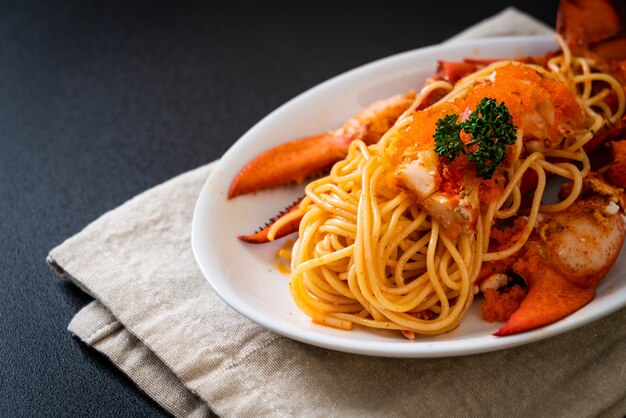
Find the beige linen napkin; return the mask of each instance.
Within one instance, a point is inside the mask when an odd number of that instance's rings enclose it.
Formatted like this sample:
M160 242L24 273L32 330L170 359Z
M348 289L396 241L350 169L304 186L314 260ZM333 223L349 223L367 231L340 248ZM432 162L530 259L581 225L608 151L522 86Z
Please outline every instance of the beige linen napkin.
M150 396L175 416L206 416L211 409L221 416L274 416L291 415L314 416L459 416L622 416L626 410L626 309L570 333L526 346L487 354L441 359L389 359L346 354L313 347L278 336L237 314L214 294L196 266L190 244L190 225L197 196L212 167L213 163L177 177L138 196L106 214L51 251L47 261L62 276L68 278L96 299L73 318L68 330L104 354ZM515 10L510 9L464 33L464 37L477 35L547 33L550 29Z

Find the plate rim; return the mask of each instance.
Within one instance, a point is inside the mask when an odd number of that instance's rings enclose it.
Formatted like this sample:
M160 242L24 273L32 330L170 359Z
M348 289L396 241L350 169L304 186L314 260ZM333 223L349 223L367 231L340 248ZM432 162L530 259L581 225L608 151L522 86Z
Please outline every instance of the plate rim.
M363 70L371 66L380 65L415 54L425 54L448 46L455 47L481 47L509 42L521 43L525 42L552 43L556 46L554 36L512 36L484 38L437 44L407 51L381 58L341 73L304 91L277 107L257 122L239 138L233 144L213 167L202 187L195 204L191 228L191 244L194 257L205 279L221 300L238 313L267 329L289 338L311 345L342 352L381 357L408 358L431 358L461 356L500 350L531 343L571 331L611 314L626 306L626 301L611 301L597 310L572 318L573 315L544 327L519 334L503 337L490 336L488 341L483 334L477 337L466 337L458 341L402 341L394 340L373 342L371 347L359 340L339 339L335 336L316 333L310 330L306 330L289 323L280 322L269 317L261 311L251 306L234 303L229 294L212 279L212 274L202 260L199 248L203 238L199 226L202 211L209 193L209 184L219 172L220 163L231 154L237 152L238 144L245 142L245 138L253 134L256 128L271 118L278 112L303 96L349 77L355 72Z

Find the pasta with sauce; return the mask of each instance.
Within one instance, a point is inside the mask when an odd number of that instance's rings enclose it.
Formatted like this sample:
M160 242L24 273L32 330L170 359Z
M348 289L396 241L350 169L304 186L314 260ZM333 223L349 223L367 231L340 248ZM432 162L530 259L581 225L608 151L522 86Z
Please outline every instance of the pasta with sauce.
M424 110L405 112L377 144L368 146L357 140L350 145L348 156L333 166L330 174L309 184L299 210L304 214L291 257L290 289L297 306L317 323L350 330L354 324L375 328L399 330L409 337L413 333L429 335L447 332L457 327L471 305L475 291L475 281L484 262L501 260L514 254L527 242L540 213L562 212L580 196L583 178L591 167L583 147L604 125L614 123L624 114L625 101L623 88L613 77L598 71L590 60L572 56L562 40L563 54L550 59L546 67L509 61L496 62L464 78L455 85L442 81L431 82L417 96L415 103L434 91L442 91L443 98ZM485 97L506 105L516 129L515 143L507 148L505 160L490 179L481 178L465 154L451 161L433 152L433 138L440 120L447 115L458 114L461 120L467 119ZM526 215L526 223L507 248L489 251L490 231L495 223L521 216ZM573 182L569 194L557 203L542 204L547 175L556 175ZM523 208L524 180L533 177L536 184L529 208ZM610 93L618 97L615 111L606 101ZM606 86L599 92L591 87L594 82Z

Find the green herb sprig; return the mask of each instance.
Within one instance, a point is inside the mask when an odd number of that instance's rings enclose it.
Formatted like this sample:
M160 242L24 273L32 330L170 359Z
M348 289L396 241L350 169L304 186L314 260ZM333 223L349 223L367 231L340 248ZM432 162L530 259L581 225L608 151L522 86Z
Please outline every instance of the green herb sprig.
M465 121L457 123L459 115L451 114L445 116L437 121L437 128L434 136L435 144L435 151L439 156L444 157L451 161L462 153L467 156L468 160L475 164L479 176L485 179L490 179L496 170L504 160L506 156L506 145L513 145L516 140L516 129L512 122L512 118L504 102L498 105L496 100L491 98L483 98L476 108ZM460 137L461 130L474 138L465 144ZM468 149L474 145L479 145L472 152Z

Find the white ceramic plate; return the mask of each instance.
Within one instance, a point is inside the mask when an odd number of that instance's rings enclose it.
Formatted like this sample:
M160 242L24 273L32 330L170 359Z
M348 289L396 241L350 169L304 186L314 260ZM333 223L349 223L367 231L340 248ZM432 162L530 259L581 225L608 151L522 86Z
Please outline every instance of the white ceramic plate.
M418 337L413 341L406 340L397 333L355 327L354 331L343 331L315 324L298 309L290 297L287 276L279 272L274 255L286 239L263 245L248 245L237 240L236 235L250 233L303 193L301 188L295 187L276 189L238 197L230 201L226 197L231 181L244 164L262 151L289 140L326 131L341 125L343 121L373 101L420 87L425 79L434 74L438 60L456 60L464 58L502 58L541 54L556 48L553 38L537 37L510 37L478 40L419 49L380 60L340 75L313 88L288 102L267 116L240 138L221 159L212 172L201 192L195 210L192 228L192 245L199 266L215 292L229 305L243 315L263 326L287 337L321 347L353 353L393 357L442 357L490 351L526 344L571 330L607 315L626 305L626 257L622 256L598 288L596 298L582 309L563 320L537 330L507 337L491 336L501 324L491 324L482 320L480 310L476 302L458 328L452 332L434 337Z

